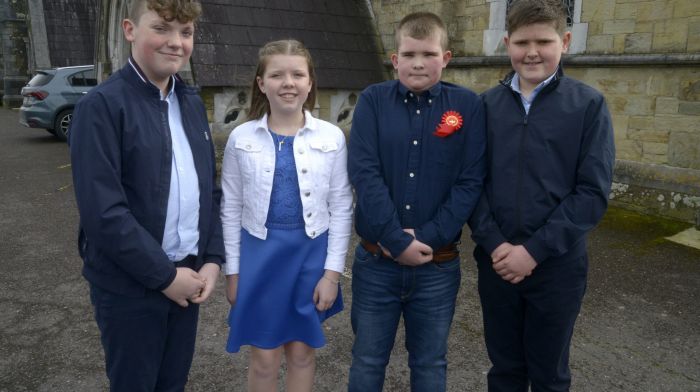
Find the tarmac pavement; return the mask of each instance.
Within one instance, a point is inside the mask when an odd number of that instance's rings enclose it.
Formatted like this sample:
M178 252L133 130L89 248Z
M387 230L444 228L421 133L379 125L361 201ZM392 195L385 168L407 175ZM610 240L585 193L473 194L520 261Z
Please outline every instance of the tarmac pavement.
M18 112L0 108L0 243L0 289L0 392L45 391L67 391L90 392L107 390L101 346L88 295L87 285L80 273L82 263L76 252L77 219L67 146L43 130L25 128L18 124ZM589 237L590 265L588 292L577 324L571 351L572 391L700 391L700 251L663 239L689 227L678 223L611 208L603 222ZM489 364L484 347L481 314L476 288L475 267L470 254L473 244L465 237L462 243L463 279L449 344L448 391L485 391ZM245 391L247 349L233 356L225 352L227 307L221 279L212 299L201 308L197 347L187 391ZM318 351L315 391L345 391L353 337L349 320L351 276L342 278L347 310L325 322L328 345ZM385 391L409 391L409 374L401 330L387 372Z

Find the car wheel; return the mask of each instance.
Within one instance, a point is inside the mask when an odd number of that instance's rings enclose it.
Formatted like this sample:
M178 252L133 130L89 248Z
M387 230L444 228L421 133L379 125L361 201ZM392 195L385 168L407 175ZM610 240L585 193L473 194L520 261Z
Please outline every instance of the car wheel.
M59 114L56 118L54 125L54 129L55 135L59 140L66 141L68 137L68 131L69 127L72 117L73 109L68 109L59 113Z

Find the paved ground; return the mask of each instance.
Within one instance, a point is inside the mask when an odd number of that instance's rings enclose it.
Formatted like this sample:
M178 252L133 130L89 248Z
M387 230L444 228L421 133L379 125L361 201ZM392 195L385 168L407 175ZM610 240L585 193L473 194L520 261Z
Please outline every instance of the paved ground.
M0 392L43 391L106 391L101 348L88 297L87 285L80 275L81 263L75 249L77 218L73 196L67 147L42 130L27 129L18 125L16 112L0 108L0 248L2 272L0 279ZM590 237L591 263L588 292L577 326L572 349L573 391L700 391L700 251L662 239L685 228L674 223L613 209ZM480 309L475 291L475 269L468 252L473 244L464 240L463 280L450 345L448 382L450 391L484 391L488 364L483 343ZM220 285L212 301L202 308L198 345L188 391L244 391L247 353L232 356L224 352L227 308ZM317 391L344 391L349 366L352 335L349 324L349 312L345 311L326 323L329 344L318 353ZM389 367L385 391L409 391L409 376L403 346L399 340ZM351 300L349 289L351 282L346 276L343 280L348 310Z

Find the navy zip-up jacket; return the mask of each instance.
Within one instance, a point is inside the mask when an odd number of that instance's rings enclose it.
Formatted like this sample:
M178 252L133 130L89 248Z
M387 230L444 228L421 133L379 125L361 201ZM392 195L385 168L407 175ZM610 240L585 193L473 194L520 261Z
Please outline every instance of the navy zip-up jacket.
M146 289L163 290L174 280L176 272L173 262L169 260L161 246L164 232L170 183L172 152L167 103L161 100L158 88L144 81L132 65L128 64L80 100L75 109L70 131L70 143L74 185L80 218L79 251L84 261L83 275L90 283L112 292L131 297L143 296ZM206 261L221 264L224 260L224 248L219 212L220 190L216 184L215 155L204 104L197 93L176 77L175 89L179 102L184 129L191 149L199 182L200 197L198 254L196 270Z
M535 98L527 115L519 96L509 85L515 73L510 74L499 85L482 94L487 120L487 152L488 172L482 196L469 222L477 249L489 255L502 243L522 244L538 263L554 258L583 256L586 251L585 236L601 219L606 209L611 186L615 152L611 119L603 96L596 90L580 82L564 76L561 65L556 76Z

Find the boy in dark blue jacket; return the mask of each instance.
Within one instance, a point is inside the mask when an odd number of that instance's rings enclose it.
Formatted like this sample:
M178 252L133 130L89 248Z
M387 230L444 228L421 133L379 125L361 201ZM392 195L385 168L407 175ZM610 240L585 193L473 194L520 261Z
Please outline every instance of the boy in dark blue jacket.
M493 366L488 373L489 391L527 391L529 384L533 391L568 391L571 378L568 363L570 341L586 287L587 270L586 233L598 223L606 210L614 162L613 132L609 113L602 95L590 87L563 75L560 61L571 40L571 32L565 32L566 17L560 0L518 0L513 3L507 19L508 33L504 40L514 71L499 85L483 94L487 121L487 159L489 167L483 195L469 222L477 246L474 252L479 272L479 290L483 311L486 345Z
M71 156L76 200L80 215L79 251L84 261L83 274L88 281L106 360L106 369L112 391L184 391L194 350L199 305L211 294L224 258L222 231L219 215L220 192L216 185L214 152L204 105L194 90L186 86L176 74L189 60L193 45L194 21L202 10L198 2L186 0L131 0L129 16L122 24L127 41L131 42L132 56L124 67L94 89L77 104L70 132Z

